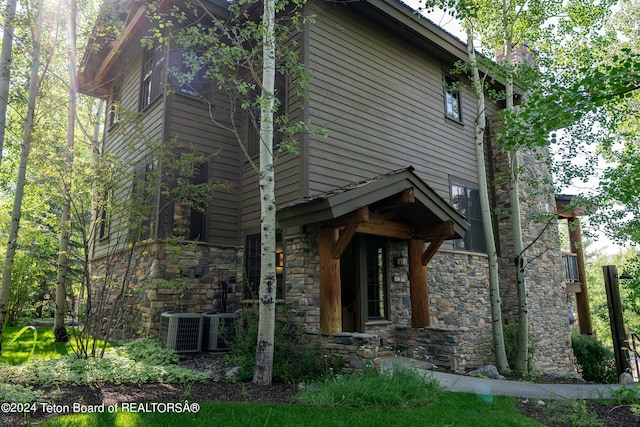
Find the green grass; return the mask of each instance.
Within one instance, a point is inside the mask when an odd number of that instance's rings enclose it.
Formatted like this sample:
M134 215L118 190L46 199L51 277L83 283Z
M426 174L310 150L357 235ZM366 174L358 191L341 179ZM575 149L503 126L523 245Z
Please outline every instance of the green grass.
M23 328L6 326L4 329L2 339L2 353L0 356L0 363L4 363L15 366L20 365L28 361L31 355L35 338L35 348L32 355L45 360L57 358L73 353L74 338L70 330L70 341L67 343L56 343L52 327L35 327L36 335L31 329L27 330L14 342L10 346L9 344L13 339ZM102 346L103 341L97 341L96 346Z
M171 427L179 425L202 426L218 425L231 426L320 426L324 427L341 426L355 427L360 426L464 426L485 427L508 426L539 427L541 424L524 416L517 410L515 398L499 397L489 401L473 394L457 393L443 393L437 402L425 407L388 410L342 409L320 409L313 407L298 405L272 405L248 403L203 403L197 414L153 413L77 414L50 419L37 425L51 427L94 426L99 427L116 426L120 427L133 426L164 426Z

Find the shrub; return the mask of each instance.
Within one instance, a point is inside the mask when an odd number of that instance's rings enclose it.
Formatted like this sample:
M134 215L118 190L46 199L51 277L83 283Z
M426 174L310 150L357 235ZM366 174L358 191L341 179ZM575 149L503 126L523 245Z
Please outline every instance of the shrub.
M516 365L518 346L518 325L503 325L503 332L505 347L505 351L509 365L513 369ZM527 368L530 372L532 368L532 362L537 340L534 335L529 334L529 344L527 360Z
M317 354L317 346L310 345L303 340L304 329L293 321L293 312L284 307L279 309L276 319L274 338L274 354L272 378L276 381L285 382L319 378L323 373L323 366ZM253 376L255 361L259 316L257 307L251 307L243 310L237 329L234 342L230 343L231 353L229 357L239 369L236 378L241 381L250 380Z
M575 358L578 366L578 370L586 381L592 381L600 383L617 383L617 374L613 352L594 337L580 334L576 330L572 334L572 346Z

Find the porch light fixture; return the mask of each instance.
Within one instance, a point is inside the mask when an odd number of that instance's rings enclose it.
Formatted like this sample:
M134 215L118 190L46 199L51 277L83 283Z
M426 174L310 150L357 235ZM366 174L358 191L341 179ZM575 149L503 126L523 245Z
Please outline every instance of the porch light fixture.
M403 267L408 265L408 260L406 257L400 256L395 258L395 266L398 267Z
M284 256L283 251L282 244L277 244L276 249L276 274L281 274L283 273L284 261Z

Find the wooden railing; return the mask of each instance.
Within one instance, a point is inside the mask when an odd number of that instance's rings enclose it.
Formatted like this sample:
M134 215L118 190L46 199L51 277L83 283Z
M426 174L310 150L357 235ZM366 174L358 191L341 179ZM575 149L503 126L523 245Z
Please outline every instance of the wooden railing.
M627 350L627 355L629 362L630 360L631 373L635 382L638 382L639 378L640 370L640 362L638 353L638 349L640 346L640 336L638 333L631 331L626 334Z
M565 280L568 282L580 282L579 278L577 258L577 255L572 253L562 253L565 276Z

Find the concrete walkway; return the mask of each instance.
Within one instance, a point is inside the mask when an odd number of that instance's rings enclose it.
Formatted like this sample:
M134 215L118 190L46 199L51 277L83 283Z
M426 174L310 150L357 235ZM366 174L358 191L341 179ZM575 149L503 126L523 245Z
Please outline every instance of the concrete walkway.
M625 386L614 384L541 384L516 381L482 378L441 372L429 369L431 364L404 357L384 357L380 359L381 369L389 369L398 364L416 369L422 375L436 379L444 389L455 392L475 393L479 395L486 396L502 395L538 399L574 399L579 398L590 399L611 398L611 392ZM635 385L627 385L628 388ZM636 383L635 387L640 387Z

